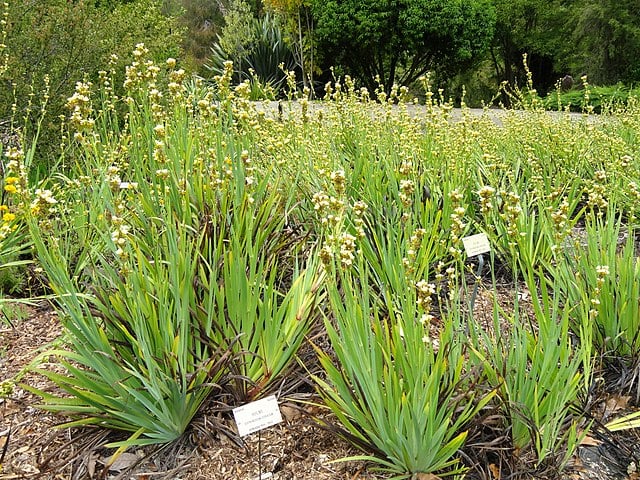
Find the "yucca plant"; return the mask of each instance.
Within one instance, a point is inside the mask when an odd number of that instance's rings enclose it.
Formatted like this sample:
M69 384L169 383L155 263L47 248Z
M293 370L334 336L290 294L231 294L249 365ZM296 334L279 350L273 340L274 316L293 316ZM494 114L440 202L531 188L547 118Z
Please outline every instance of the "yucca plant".
M277 18L271 14L267 13L260 19L252 19L253 41L248 46L246 54L242 60L242 65L236 65L239 82L249 80L254 84L258 84L266 89L271 88L277 93L286 86L286 72L294 69L295 61L292 53L284 38ZM211 57L205 67L214 75L221 75L224 70L224 61L232 60L230 52L225 51L219 40L211 47Z
M320 360L327 379L315 377L320 394L339 422L338 433L363 451L364 455L350 458L371 461L384 470L395 473L398 478L407 478L413 474L438 472L444 475L455 475L463 471L456 452L464 445L466 435L465 426L491 397L480 395L468 388L474 379L472 373L465 371L465 347L457 325L446 323L437 338L429 338L429 325L422 322L414 294L408 289L404 298L399 295L381 302L370 294L370 282L374 279L362 260L356 276L346 273L328 286L333 318L327 318L325 323L335 356L335 362L329 354L319 351Z

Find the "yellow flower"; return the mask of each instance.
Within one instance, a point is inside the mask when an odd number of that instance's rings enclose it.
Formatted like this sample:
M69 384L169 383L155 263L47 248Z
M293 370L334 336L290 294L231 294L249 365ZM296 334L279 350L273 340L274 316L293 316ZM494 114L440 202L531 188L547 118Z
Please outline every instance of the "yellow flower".
M8 185L14 184L19 182L19 178L10 176L5 179L5 184L10 184Z
M12 184L7 184L9 185L5 185L4 190L8 193L13 194L17 192L17 188Z
M14 220L15 220L16 216L15 214L7 212L2 216L2 220L6 223L8 223Z

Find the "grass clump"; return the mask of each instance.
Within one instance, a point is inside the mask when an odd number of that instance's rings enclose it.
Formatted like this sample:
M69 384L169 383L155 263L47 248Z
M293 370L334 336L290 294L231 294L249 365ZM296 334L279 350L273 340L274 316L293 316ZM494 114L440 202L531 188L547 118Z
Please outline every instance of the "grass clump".
M276 175L252 162L242 136L233 134L233 112L217 111L209 101L193 104L180 80L180 72L169 67L167 87L174 98L165 104L158 89L160 69L144 58L146 51L142 45L134 53L137 60L128 70L125 122L118 117L118 98L106 97L107 106L94 116L89 85L78 84L78 93L70 102L76 154L82 161L72 165L69 174L50 180L58 186L57 211L65 214L49 218L32 211L30 230L38 257L50 280L63 316L69 350L55 350L65 373L40 371L65 391L72 399L39 391L47 408L81 417L67 425L96 425L130 432L127 440L110 444L119 447L170 442L180 438L205 401L212 396L232 406L270 393L294 364L295 355L310 327L321 274L302 236L286 235L286 214L295 216L292 198ZM229 87L220 82L219 92ZM124 125L115 132L112 125Z
M355 275L348 273L338 275L339 281L329 285L329 297L335 321L327 320L325 324L336 358L335 362L327 353L320 352L320 358L327 380L316 378L321 396L340 422L337 433L370 454L352 458L372 461L385 470L398 474L398 478L407 478L413 474L439 472L449 475L460 474L464 470L457 453L464 446L467 435L466 426L491 399L494 393L480 393L471 388L478 379L477 375L464 369L466 350L459 323L450 317L436 338L431 336L428 316L417 306L425 303L418 300L425 295L411 288L402 298L387 296L384 300L376 299L369 293L372 278L367 278L368 268L360 263L360 273Z
M472 362L482 365L491 385L496 389L499 400L497 407L512 448L513 460L506 464L522 467L530 463L537 469L562 470L578 447L581 437L587 430L580 409L592 371L591 344L574 345L570 326L573 307L569 304L562 305L560 292L549 290L542 274L530 269L525 274L525 283L531 295L531 318L519 308L518 296L514 302L515 310L509 316L494 303L493 328L488 330L473 324Z

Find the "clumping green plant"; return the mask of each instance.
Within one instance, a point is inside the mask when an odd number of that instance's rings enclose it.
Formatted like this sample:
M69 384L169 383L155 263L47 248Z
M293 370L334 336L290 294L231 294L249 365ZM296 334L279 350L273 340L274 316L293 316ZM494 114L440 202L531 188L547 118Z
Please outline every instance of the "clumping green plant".
M284 266L274 262L268 262L259 254L256 258L246 251L233 239L232 246L224 252L222 271L219 277L220 287L207 286L213 290L212 306L200 308L200 315L206 318L205 324L213 325L211 336L221 342L238 339L231 351L238 352L230 369L236 375L230 383L236 403L251 401L273 391L273 386L278 382L283 383L294 364L295 355L311 328L312 311L317 299L316 293L321 285L322 276L318 270L318 263L310 262L306 269L295 268L291 273L291 287L284 292L278 284L283 280L279 274Z
M42 391L34 390L45 400L45 408L81 416L68 425L96 425L130 432L129 440L111 445L120 447L136 444L166 443L179 438L210 392L221 384L230 355L226 345L217 345L207 340L206 333L192 318L191 309L196 307L196 294L189 280L193 279L198 259L198 240L186 230L167 222L165 233L150 246L139 241L131 245L130 254L136 261L123 265L127 271L109 263L109 252L90 251L93 286L87 292L70 273L70 261L41 236L34 225L33 232L39 257L59 300L71 350L57 350L50 353L57 355L66 373L37 369L72 397L64 398Z
M235 98L223 77L217 91L227 96L228 109L222 114L206 95L194 102L183 85L184 73L169 60L165 95L161 92L160 67L145 59L146 49L140 44L134 53L137 61L126 70L126 121L121 121L114 94L102 91L103 103L94 110L90 85L80 84L69 102L72 139L83 161L72 164L71 174L50 179L59 185L54 211L46 199L32 207L29 227L38 256L56 295L69 349L53 350L64 372L37 369L69 395L65 397L34 389L44 399L44 408L73 415L70 426L95 425L128 432L129 438L109 444L114 447L163 443L179 439L206 400L213 395L230 407L274 391L283 374L295 365L295 354L312 326L314 306L322 276L302 235L292 235L284 228L288 215L295 218L293 198L282 180L253 162L242 135L235 133Z
M438 335L430 336L429 313L421 312L419 305L425 305L430 289L413 288L381 302L372 294L369 286L373 278L362 259L358 264L358 274L342 273L328 285L332 316L326 319L325 324L336 359L319 350L320 361L326 374L326 379L315 377L320 395L341 423L337 433L367 453L353 458L373 461L383 470L395 473L398 478L407 478L413 474L438 472L445 475L455 475L463 472L456 453L464 444L467 434L465 426L490 399L492 395L481 395L468 387L476 380L472 372L465 371L465 348L458 323L446 322Z
M524 198L516 192L503 190L499 191L490 186L483 186L477 192L480 202L481 218L479 228L486 233L499 256L509 265L516 267L521 271L540 268L550 269L558 253L561 249L572 228L581 218L584 210L579 208L581 196L572 191L566 196L556 194L551 198L542 199L532 198L533 192L524 194Z
M640 307L637 300L640 296L640 263L635 242L635 228L624 226L622 216L617 213L615 206L610 206L603 215L589 215L585 224L584 236L576 236L553 271L554 283L570 305L575 305L575 312L572 316L572 327L577 333L586 317L592 329L591 338L594 350L608 363L618 361L631 365L640 357ZM635 374L631 374L627 387L639 392Z
M240 82L247 80L251 81L252 91L252 99L274 99L286 87L287 76L286 72L295 69L295 61L282 33L278 18L267 12L262 19L248 18L242 28L246 30L244 35L238 35L238 25L230 24L225 27L217 42L213 44L209 61L204 67L214 75L221 75L224 70L224 62L229 61L234 62L234 69Z
M526 285L531 295L532 318L528 318L515 298L516 309L510 318L495 303L493 313L494 323L492 333L472 322L472 337L476 346L471 351L471 361L483 366L490 384L497 390L500 401L499 407L504 416L504 427L509 429L509 435L515 457L526 461L533 451L533 464L538 468L546 461L560 469L564 467L579 444L581 436L588 432L579 413L579 401L590 382L591 362L591 346L586 344L574 346L570 327L572 306L560 304L561 295L556 291L550 291L546 280L540 270L536 271L530 269L524 273ZM508 322L506 330L500 322Z

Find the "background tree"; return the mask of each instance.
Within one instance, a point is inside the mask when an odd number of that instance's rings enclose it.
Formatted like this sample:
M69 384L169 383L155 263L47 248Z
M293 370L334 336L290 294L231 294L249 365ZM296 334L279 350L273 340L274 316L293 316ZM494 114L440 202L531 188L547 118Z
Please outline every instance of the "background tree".
M637 0L551 0L545 3L534 0L494 0L497 14L496 32L492 46L492 56L498 80L505 80L510 84L524 82L522 59L524 53L528 53L528 64L533 76L534 87L542 94L554 88L556 81L567 73L579 78L583 74L587 74L591 82L597 84L612 84L620 81L630 83L640 80L640 14Z
M257 37L255 25L254 26L255 19L250 7L244 0L231 0L224 18L225 24L218 38L218 43L222 49L234 63L238 81L241 81L241 73L243 70L243 64L245 60L251 53Z
M306 0L265 0L265 6L281 18L284 26L287 42L292 50L297 66L300 70L304 86L309 88L312 92L314 83L315 64L314 51L315 46L313 34L314 30L314 23L310 8L313 2Z
M620 82L632 83L640 81L640 3L636 0L585 0L574 5L572 19L574 30L572 38L574 47L573 64L575 71L587 73L591 81L598 84L609 84Z
M492 38L495 21L495 11L490 0L373 0L312 0L312 6L318 50L322 51L325 64L340 64L346 72L359 79L372 90L378 87L374 77L378 76L388 91L394 83L408 85L429 70L444 76L448 76L467 66L486 50Z
M218 42L218 37L227 23L224 19L237 7L234 7L235 0L162 0L162 11L168 16L177 17L180 23L186 30L183 40L184 61L190 70L206 76L207 72L206 65L211 55L211 47ZM252 17L258 18L263 12L262 0L246 0L242 2L248 6Z
M523 55L527 53L528 67L533 74L534 84L539 91L545 92L554 86L558 78L569 72L568 61L572 47L572 28L570 19L570 9L565 0L551 0L547 2L540 2L536 0L495 0L497 18L495 35L491 50L498 81L507 81L509 85L521 84L526 81L523 65Z

